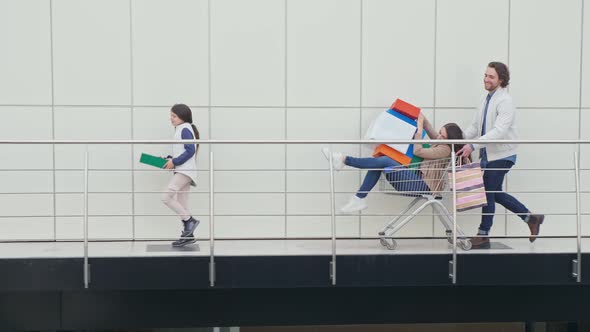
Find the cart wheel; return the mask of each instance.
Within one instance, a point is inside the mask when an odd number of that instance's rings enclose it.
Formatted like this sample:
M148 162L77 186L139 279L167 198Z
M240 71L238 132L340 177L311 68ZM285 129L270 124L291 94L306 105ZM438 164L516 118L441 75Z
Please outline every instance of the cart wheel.
M446 235L448 243L452 245L453 243L453 235L452 231L446 231Z
M386 241L386 246L388 250L395 250L397 247L397 242L395 240L391 239L387 240L389 241Z
M461 239L460 245L463 250L468 251L472 248L472 244L470 240L468 239L463 239L462 241Z
M391 239L390 242L387 243L390 244L386 247L390 250L395 250L397 247L397 242L395 240Z
M397 248L397 243L394 239L380 238L380 244L390 250L393 250Z

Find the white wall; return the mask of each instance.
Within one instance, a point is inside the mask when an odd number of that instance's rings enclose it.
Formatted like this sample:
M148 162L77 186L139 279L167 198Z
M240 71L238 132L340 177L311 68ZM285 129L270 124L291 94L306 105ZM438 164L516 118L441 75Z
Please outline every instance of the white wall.
M510 90L517 107L521 139L590 139L590 2L583 0L261 0L0 0L0 139L169 139L173 131L168 122L168 108L179 101L190 105L203 139L360 139L372 118L398 97L419 105L438 127L449 121L467 125L482 90L482 75L489 60L508 62L512 75ZM329 236L330 226L327 164L318 146L215 146L216 237L280 237ZM70 239L82 236L83 146L14 146L0 145L0 239ZM159 194L170 175L153 171L137 162L141 152L165 154L168 146L91 146L90 209L90 237L145 238L178 235L179 222L171 214L160 202ZM575 212L574 194L537 192L574 190L572 156L577 147L551 146L521 146L516 168L506 181L509 191L537 191L515 194L535 212L570 214ZM369 195L369 209L356 216L337 216L339 236L374 236L390 215L399 212L409 200L376 194ZM199 185L191 197L193 212L204 221L198 235L208 237L209 146L201 146L199 161ZM363 173L351 171L336 174L337 204L342 205L360 185ZM576 218L571 215L549 215L542 234L574 235ZM414 236L442 235L442 227L429 216L422 216L405 228L402 234ZM526 234L526 227L513 216L499 215L493 234ZM476 230L479 217L463 215L459 220L469 234ZM367 153L360 146L336 146L332 148L354 155ZM590 147L581 147L582 166L590 169ZM583 190L590 190L590 171L582 172Z

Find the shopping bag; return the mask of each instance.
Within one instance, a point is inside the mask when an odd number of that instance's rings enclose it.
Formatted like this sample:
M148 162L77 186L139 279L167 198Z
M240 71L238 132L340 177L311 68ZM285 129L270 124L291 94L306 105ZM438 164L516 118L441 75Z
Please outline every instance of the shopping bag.
M412 139L417 127L417 123L416 121L393 110L388 110L379 114L367 131L364 139L373 140L384 140L407 139ZM405 153L410 145L408 144L387 144L392 148Z
M379 115L368 130L365 139L378 140L412 139L417 129L417 122L414 120L394 110L389 109ZM374 149L373 156L377 157L385 155L395 160L404 165L408 165L413 157L413 153L412 144L381 144Z
M373 153L373 157L386 156L396 161L402 165L406 166L410 164L412 158L401 152L385 144L382 144L377 146Z
M479 162L471 163L457 166L455 174L456 202L456 210L459 212L486 206L487 202L484 185L483 177L483 173ZM453 176L452 171L448 171L449 180L451 191L453 187Z
M390 108L412 119L418 119L421 109L415 106L400 99L396 99L396 101L392 104Z

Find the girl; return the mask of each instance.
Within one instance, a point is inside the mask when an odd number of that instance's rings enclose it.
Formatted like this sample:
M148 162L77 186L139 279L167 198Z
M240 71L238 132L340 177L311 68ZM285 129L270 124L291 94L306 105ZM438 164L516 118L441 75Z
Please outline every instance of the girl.
M440 180L445 171L440 166L435 169L421 168L417 171L409 169L387 156L363 158L357 158L349 156L344 157L341 153L335 152L330 155L328 148L324 148L323 152L326 158L332 158L334 169L339 170L345 165L361 169L376 169L393 168L392 172L388 174L387 178L397 191L404 192L412 191L416 193L440 191ZM340 211L344 213L351 213L363 210L368 207L365 198L378 181L382 170L369 170L359 190ZM456 123L449 123L443 126L438 133L421 113L418 119L418 127L414 139L421 139L424 129L427 133L431 139L463 139L463 132ZM451 156L451 146L447 144L437 144L425 149L421 144L414 144L414 155L423 158L424 161L448 158ZM464 145L455 143L455 152ZM423 161L422 165L429 165Z
M170 170L174 169L173 176L162 196L162 202L176 213L182 220L184 227L179 240L173 242L171 246L179 247L196 242L193 234L200 221L192 216L188 210L188 195L190 190L190 186L196 186L196 156L199 145L192 144L177 144L173 145L173 156L167 156L168 161L163 168ZM199 133L196 127L193 123L191 110L186 104L176 104L171 109L170 120L175 129L174 140L184 139L191 140L200 138Z

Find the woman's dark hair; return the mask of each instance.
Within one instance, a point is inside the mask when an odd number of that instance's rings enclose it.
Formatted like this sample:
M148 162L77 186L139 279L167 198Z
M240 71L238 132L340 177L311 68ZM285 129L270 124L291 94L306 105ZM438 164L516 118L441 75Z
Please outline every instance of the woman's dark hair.
M489 68L494 68L498 75L499 79L499 80L501 80L500 86L504 88L509 85L510 77L510 75L508 67L504 63L498 62L490 62L488 65Z
M176 104L171 107L171 112L178 116L179 118L185 122L190 124L191 125L195 135L195 139L200 139L200 135L198 129L197 131L197 127L193 124L192 113L191 109L187 105L183 104ZM199 147L199 143L196 146L195 156L198 151Z
M447 133L447 139L457 140L461 140L464 139L463 132L459 126L455 123L448 123L443 126L445 129ZM458 151L466 145L464 144L452 144L454 147L454 151L456 152ZM451 146L451 144L448 145Z

